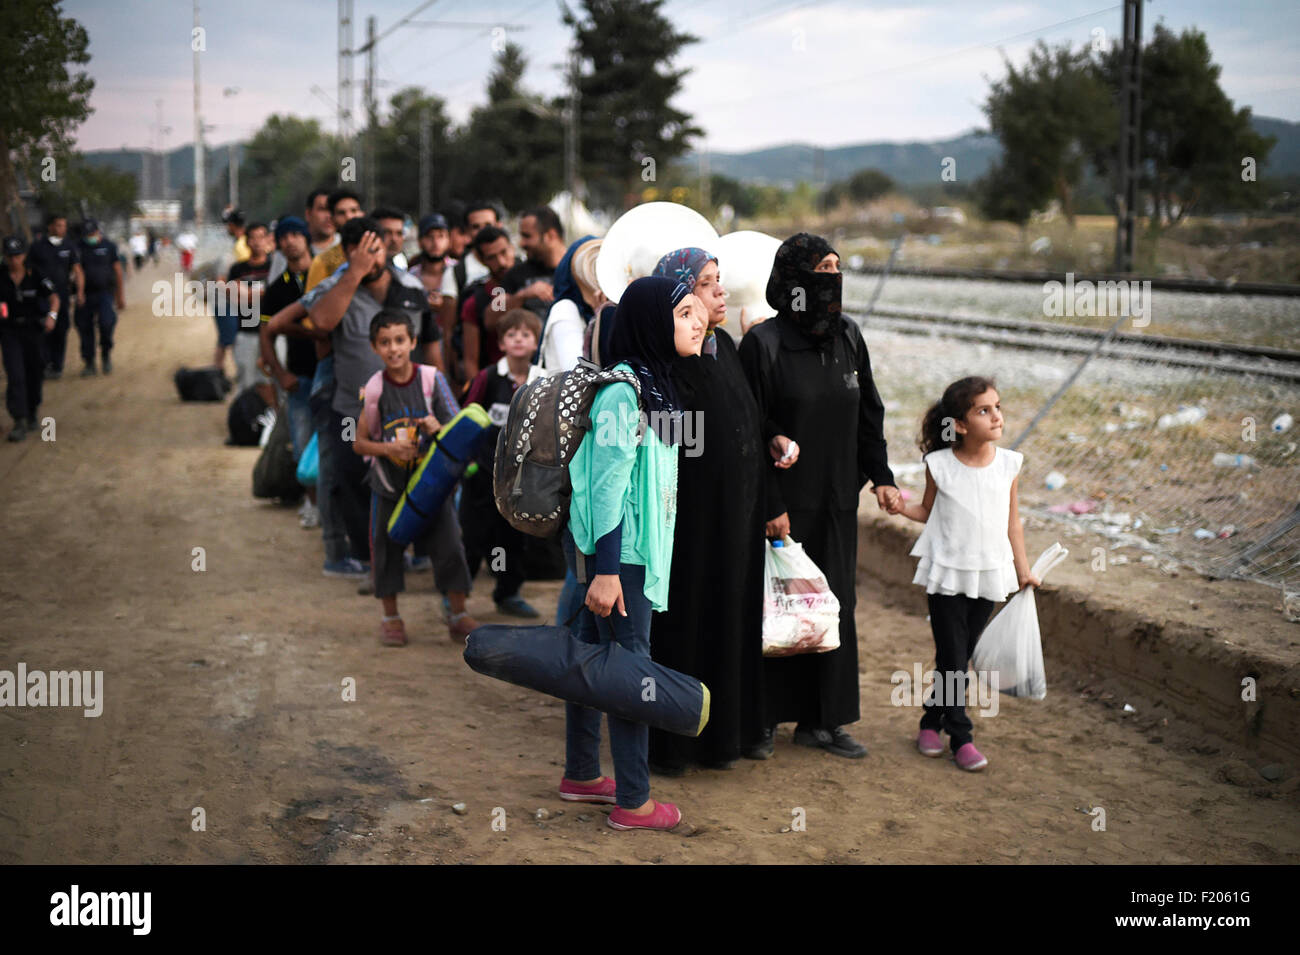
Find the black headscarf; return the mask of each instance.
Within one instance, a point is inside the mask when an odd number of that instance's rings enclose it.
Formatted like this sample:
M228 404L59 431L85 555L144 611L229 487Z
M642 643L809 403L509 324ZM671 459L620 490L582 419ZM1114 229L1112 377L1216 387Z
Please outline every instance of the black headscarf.
M684 284L662 277L644 277L633 281L624 291L614 314L607 347L600 355L608 367L620 362L626 362L638 376L645 407L657 435L665 445L680 443L682 431L678 420L682 410L670 377L672 366L677 358L673 309L689 291Z
M777 310L778 317L794 323L810 338L820 341L834 336L841 330L844 321L841 312L843 274L813 271L826 255L836 252L824 238L807 233L800 233L784 241L777 251L766 289L766 298L769 305Z

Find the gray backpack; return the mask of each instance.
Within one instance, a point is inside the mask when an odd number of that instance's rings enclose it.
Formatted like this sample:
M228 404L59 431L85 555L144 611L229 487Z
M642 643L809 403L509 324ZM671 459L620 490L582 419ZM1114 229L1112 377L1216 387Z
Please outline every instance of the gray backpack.
M574 370L538 379L517 389L512 399L505 424L497 438L493 477L494 495L498 511L515 528L532 536L547 537L557 533L566 525L572 488L568 467L591 423L589 411L599 389L609 384L624 382L635 388L639 405L643 407L639 380L633 372L604 369L582 358Z

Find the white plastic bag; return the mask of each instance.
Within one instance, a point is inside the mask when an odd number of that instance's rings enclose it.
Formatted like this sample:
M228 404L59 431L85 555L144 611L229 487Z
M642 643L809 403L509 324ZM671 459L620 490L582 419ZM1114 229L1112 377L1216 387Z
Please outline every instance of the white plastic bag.
M1033 587L1026 587L1015 594L987 626L979 638L972 656L971 665L979 677L996 672L998 690L1009 695L1040 700L1046 696L1046 682L1040 633ZM1068 551L1057 542L1039 556L1032 568L1032 574L1042 581L1046 573L1068 556Z
M787 536L782 542L765 542L765 578L762 639L764 656L777 657L803 653L827 652L839 648L839 601L831 591L824 575L800 545Z

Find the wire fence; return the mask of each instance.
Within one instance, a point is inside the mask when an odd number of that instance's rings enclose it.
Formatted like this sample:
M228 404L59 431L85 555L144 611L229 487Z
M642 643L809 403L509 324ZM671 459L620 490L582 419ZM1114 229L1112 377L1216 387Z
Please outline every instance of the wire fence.
M1222 367L1198 367L1170 349L1132 343L1107 343L1089 358L1097 343L1095 336L1071 344L1068 327L1053 335L1050 348L1034 348L1032 336L971 335L969 325L958 329L935 324L920 333L874 315L863 322L877 384L887 405L886 434L900 484L918 493L925 483L916 436L922 414L951 381L973 373L996 378L1007 420L1004 443L1009 446L1041 412L1019 447L1026 459L1020 483L1022 507L1027 513L1111 540L1111 548L1139 547L1165 568L1181 565L1215 578L1235 577L1282 588L1288 604L1300 603L1300 449L1300 379L1277 374L1277 362L1236 357ZM846 311L861 316L871 286L846 289ZM1053 405L1044 407L1068 383Z

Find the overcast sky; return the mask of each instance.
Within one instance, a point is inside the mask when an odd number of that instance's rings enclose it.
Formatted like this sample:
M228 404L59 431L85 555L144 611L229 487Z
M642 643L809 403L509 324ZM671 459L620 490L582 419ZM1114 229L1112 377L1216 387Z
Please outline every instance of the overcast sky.
M700 38L682 52L677 65L692 69L674 103L694 116L712 150L739 151L794 141L830 146L881 140L926 140L954 136L984 122L980 109L989 77L1002 74L1002 54L1019 63L1034 42L1083 44L1103 29L1107 41L1121 31L1122 5L1086 0L1042 2L809 2L805 0L669 0L663 10L678 28ZM202 108L210 145L249 138L272 112L318 117L329 130L336 129L337 29L334 0L209 0L200 11L208 48L201 58ZM185 0L66 0L62 8L89 31L94 114L79 130L80 149L156 146L156 100L161 100L168 149L194 141L190 3ZM523 46L529 58L528 87L551 96L561 90L558 68L570 40L556 0L493 2L440 0L378 44L380 101L405 85L418 85L444 98L457 121L485 99L484 86L492 55L492 24L524 28L505 34ZM1206 33L1228 97L1258 114L1300 121L1300 5L1291 0L1154 0L1145 4L1145 37L1160 18L1176 32L1194 24ZM421 0L354 0L354 45L364 41L366 16L375 15L380 34L416 8ZM360 114L364 59L357 57L355 110ZM484 24L465 30L429 21Z

